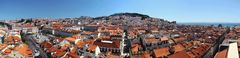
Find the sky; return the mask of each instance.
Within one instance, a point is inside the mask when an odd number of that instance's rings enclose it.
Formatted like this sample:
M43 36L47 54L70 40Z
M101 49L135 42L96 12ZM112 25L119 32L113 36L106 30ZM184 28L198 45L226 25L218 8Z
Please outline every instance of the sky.
M148 15L152 17L158 18L162 18L166 20L172 21L183 22L212 22L217 23L215 22L234 23L240 23L240 0L0 0L0 20L8 20L26 18L53 18L51 19L60 18L71 18L83 16L92 16L90 17L107 16L116 13L126 12L135 13L139 13Z

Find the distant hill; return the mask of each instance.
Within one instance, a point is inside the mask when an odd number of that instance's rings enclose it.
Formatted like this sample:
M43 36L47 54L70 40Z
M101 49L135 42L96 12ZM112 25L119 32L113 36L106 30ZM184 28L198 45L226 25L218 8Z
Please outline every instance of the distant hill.
M33 22L32 19L22 19L16 22L17 23L32 23Z
M114 19L110 17L117 17L117 16L121 17L119 16L124 17L141 17L142 20L146 18L152 18L149 16L144 14L134 13L117 13L107 16L103 16L92 18L95 19L104 19L108 20L109 19ZM119 19L120 19L120 18L119 17Z
M122 15L134 17L139 17L146 18L150 18L150 16L142 14L136 13L116 13L109 16L122 16Z

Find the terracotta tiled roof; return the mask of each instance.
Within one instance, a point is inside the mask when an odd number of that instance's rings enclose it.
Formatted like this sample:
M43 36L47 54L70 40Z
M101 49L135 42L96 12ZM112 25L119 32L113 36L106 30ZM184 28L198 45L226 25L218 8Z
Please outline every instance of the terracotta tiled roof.
M155 43L160 42L160 40L153 37L149 38L146 38L144 39L146 43Z
M49 41L45 41L40 44L43 48L48 48L48 49L52 47L53 46L52 43L49 42Z
M178 52L172 55L168 56L168 58L191 58L187 53L186 51L182 51Z
M147 31L143 30L137 30L137 32L141 32L145 33Z
M165 48L154 49L154 55L157 57L162 57L167 55L171 53L169 53L169 48L167 47L163 47Z
M0 50L1 50L7 47L7 44L0 44Z
M230 32L226 35L229 36L235 36L238 35L234 32Z
M88 24L85 26L97 26L99 25L93 24Z
M74 58L79 58L79 56L77 54L77 47L73 47L70 51L69 55L68 53L69 57Z
M77 38L80 34L76 34L74 35L70 36L73 38Z
M83 41L87 44L92 44L96 41L93 39L87 39Z
M111 58L120 58L120 56L114 55L109 55L106 57Z
M142 55L134 55L133 58L143 58Z
M8 38L3 41L8 42L17 42L22 41L20 40L22 39L17 36L11 36L11 35L7 37Z
M112 32L109 34L114 35L122 35L122 32Z
M76 47L83 48L85 44L84 41L79 40L80 41L77 41L76 45L78 46Z
M52 53L53 53L52 56L55 57L59 56L60 57L64 56L65 53L66 55L66 49L70 47L67 45L63 45L65 46L54 46L48 50Z
M66 50L66 49L71 47L71 45L69 44L64 44L61 48L61 49Z
M52 55L56 56L60 56L60 57L64 55L66 52L63 51L65 50L59 49L55 51L57 52L56 53Z
M32 50L25 44L21 44L22 45L16 47L19 47L14 49L20 52L19 53L27 57L32 57Z
M150 53L144 53L143 56L143 58L151 58Z
M59 38L61 37L55 39L59 42L61 42L65 39L63 38Z
M57 27L63 27L65 25L60 23L59 23L55 23L50 26Z
M131 50L132 48L132 52L138 52L138 50L140 47L141 46L137 44L133 44Z
M114 27L108 27L110 28L106 28L111 32L122 32L123 30L117 27L118 28Z
M97 46L95 45L90 44L87 50L89 51L93 51L94 52Z
M191 50L191 51L193 54L194 55L198 57L204 53L206 52L209 47L209 45L200 45L200 46Z
M59 47L61 46L53 46L47 51L49 52L53 52L61 48Z
M128 32L128 36L137 36L135 32Z
M186 48L193 46L193 42L185 42L187 43L183 43L183 46Z
M228 49L224 49L223 51L217 52L217 55L216 53L215 58L227 58L227 53Z
M187 38L185 37L181 37L183 36L176 38L174 40L175 42L179 42L185 40Z
M185 49L181 44L178 44L173 46L175 48L175 52L177 52L181 51Z
M133 58L151 58L150 53L144 53L140 55L134 55Z
M75 42L76 38L70 37L69 37L65 38L65 39L71 42Z
M10 54L12 50L8 48L3 52L6 54Z
M69 53L67 53L63 55L62 58L70 58L68 54Z
M70 51L70 53L77 53L77 49L79 48L76 47L72 47Z
M89 34L89 35L94 33L95 32L86 31L81 34Z
M112 39L111 38L110 36L100 36L99 39L108 40Z
M86 37L79 34L74 34L76 35L73 35L70 37L78 39L79 38L77 37L82 38Z
M167 41L169 38L165 36L161 38L161 41Z
M190 51L186 53L191 57L189 58L196 58L198 56L196 55L195 55Z
M235 30L236 32L240 32L240 28L236 28Z
M81 58L75 53L70 53L69 55L68 53L69 58Z
M103 40L96 40L94 43L94 45L96 45L100 47L113 48L119 48L120 46L120 40L112 40L112 43L108 43L100 42Z

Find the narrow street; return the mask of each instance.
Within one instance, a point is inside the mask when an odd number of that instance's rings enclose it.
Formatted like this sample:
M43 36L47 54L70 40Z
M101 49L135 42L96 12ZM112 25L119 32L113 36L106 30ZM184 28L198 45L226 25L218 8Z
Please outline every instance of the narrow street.
M224 40L227 34L228 32L229 34L230 29L228 28L218 39L217 41L216 39L216 41L208 51L209 52L205 53L206 54L201 57L204 58L214 58L215 54L217 53L219 49L219 45L222 44L222 43Z
M31 35L27 35L25 39L26 39L26 43L27 41L29 46L33 51L36 50L40 52L40 57L34 57L37 58L48 58L47 55L40 47L33 39L33 38L37 38Z

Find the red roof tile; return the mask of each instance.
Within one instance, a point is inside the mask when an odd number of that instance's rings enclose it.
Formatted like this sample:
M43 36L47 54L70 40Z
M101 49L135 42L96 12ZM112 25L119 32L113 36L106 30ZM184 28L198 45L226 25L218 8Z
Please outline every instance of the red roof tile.
M77 47L73 47L70 51L69 55L68 53L69 57L74 58L79 58L79 56L77 54Z
M23 44L17 47L20 47L15 50L18 50L20 54L24 55L22 56L32 57L32 50L25 44Z
M12 43L22 41L20 40L22 39L17 36L11 36L11 35L7 37L8 38L3 41L7 43Z
M185 38L187 37L177 37L179 38L175 38L174 41L179 42L187 39Z
M112 40L112 43L106 43L101 41L103 40L96 40L94 43L94 45L96 45L100 47L113 48L119 48L120 46L120 40Z
M171 53L169 53L169 48L167 47L163 47L165 48L154 49L154 55L157 57L162 57L167 55Z
M70 37L69 37L65 38L65 39L71 42L75 42L76 38Z
M151 43L155 43L160 42L160 40L153 37L149 37L144 39L146 41L144 42Z
M66 52L63 51L65 50L59 49L55 51L57 52L53 55L56 56L60 56L60 57L64 55Z
M186 51L182 51L178 52L172 55L168 56L168 58L191 58L187 53Z
M217 52L217 55L216 53L215 58L227 58L227 53L228 49L224 49L223 51Z
M193 42L186 42L188 43L183 43L183 46L186 48L193 46Z
M206 52L209 47L209 45L203 44L205 45L200 45L200 46L191 50L192 54L198 57L204 53Z
M138 52L138 50L140 47L141 46L137 44L133 44L131 50L132 48L132 52Z
M8 48L3 52L6 54L10 54L12 50Z
M0 50L1 50L7 47L7 44L0 44Z
M175 48L175 52L177 52L181 51L185 49L181 44L178 44L173 46Z
M87 50L90 51L94 52L97 46L95 45L90 44Z
M46 42L42 42L40 45L44 48L48 48L48 49L52 47L53 46L52 43L48 42L50 41L44 41Z
M96 41L93 39L87 39L83 41L87 43L85 44L92 44Z
M77 41L76 45L78 46L76 47L83 48L85 44L84 41L79 40L80 41Z
M151 58L150 53L144 53L140 55L134 55L133 58Z
M85 34L89 34L89 35L94 33L95 32L86 31L82 33Z
M61 48L59 47L61 46L53 46L47 51L49 52L53 52Z

